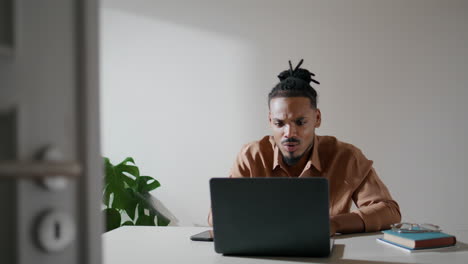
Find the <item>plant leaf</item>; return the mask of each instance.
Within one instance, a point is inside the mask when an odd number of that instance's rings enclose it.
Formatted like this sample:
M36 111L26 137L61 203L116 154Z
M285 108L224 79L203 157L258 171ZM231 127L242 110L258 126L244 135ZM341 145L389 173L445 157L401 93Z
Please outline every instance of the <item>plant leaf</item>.
M118 177L115 172L114 167L108 158L104 158L105 166L105 177L106 183L111 184L117 184L120 182L116 181L116 177Z
M144 215L139 215L139 216L135 224L135 225L146 226L154 226L156 225L154 219L154 214L152 217L151 215L149 216L142 214Z
M129 157L125 158L120 164L119 162L119 166L121 164L128 164L126 163L130 162L134 164L136 164L133 158L132 157Z
M149 192L159 187L160 183L152 177L148 176L140 176L139 168L135 164L134 158L128 157L114 167L108 158L104 158L105 168L105 181L103 191L103 202L108 208L104 211L110 222L107 222L107 230L111 230L117 228L122 220L121 215L125 212L131 219L131 221L127 221L121 225L148 225L152 226L156 225L167 226L171 221L158 211L154 206L152 201L152 197ZM145 215L145 209L148 210L150 215Z
M137 180L137 191L143 194L151 191L159 187L160 187L160 183L155 179L153 177L147 176L140 176Z
M114 167L115 171L121 179L122 180L131 188L136 190L137 183L136 181L140 175L140 174L139 170L137 166L121 164L120 164ZM126 173L127 173L133 176L134 177L131 177L125 174Z
M136 190L137 186L137 184L136 179L131 178L126 175L122 173L121 176L122 180L127 184L127 186L135 190Z
M105 197L104 202L107 202L107 206L109 207L113 207L111 203L110 202L110 197L113 192L114 194L114 201L116 200L116 196L115 194L120 192L124 189L124 185L119 176L115 171L113 166L108 158L104 158L105 168L105 183L106 189L105 187L104 193ZM117 196L117 202L118 200L119 196L118 198Z
M112 204L112 208L120 209L125 210L133 206L132 204L136 202L136 198L132 195L131 190L130 188L119 188L114 190L114 195Z
M135 224L131 221L127 221L123 223L122 226L132 226Z
M104 158L106 173L106 189L104 190L106 199L108 203L107 206L113 208L120 209L124 210L133 206L134 208L135 198L131 194L125 187L125 179L133 180L122 173L121 168L117 168L117 166L113 166L110 162L108 158ZM112 204L109 202L111 193L113 195L113 199ZM136 183L133 183L133 188L136 188Z
M120 227L121 219L120 213L116 210L112 208L107 208L102 211L106 220L106 232L117 228Z
M133 189L129 188L126 188L126 190L129 194L131 197L131 199L126 203L124 204L126 205L124 209L127 214L132 220L133 222L135 219L135 210L138 204L138 201L134 193Z
M140 202L139 200L137 207L138 207L137 212L138 212L138 216L143 215L144 215L144 208Z
M170 220L168 218L161 214L160 213L157 217L157 225L160 226L168 226L170 222Z
M109 194L121 191L124 189L124 183L121 179L120 174L116 173L114 167L110 162L108 158L104 158L105 164L105 183L106 189L109 193Z
M104 191L102 199L104 204L108 207L111 207L109 206L110 200L110 198L111 194L108 189L108 185L107 184L104 188Z
M140 175L139 168L137 166L129 165L120 164L114 167L120 172L126 172L136 177L139 177Z
M163 226L167 226L170 222L170 220L155 208L152 202L152 198L151 194L147 193L145 194L135 193L135 196L138 200L138 207L139 215L143 215L144 213L144 209L150 210L149 211L150 215L154 215L158 217L158 225Z

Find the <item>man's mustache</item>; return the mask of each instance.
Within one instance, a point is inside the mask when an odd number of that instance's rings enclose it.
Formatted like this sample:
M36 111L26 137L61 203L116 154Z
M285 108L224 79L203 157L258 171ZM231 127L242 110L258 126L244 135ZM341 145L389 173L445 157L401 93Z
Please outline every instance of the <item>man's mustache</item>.
M289 138L281 141L282 144L287 143L300 143L300 140L295 138Z

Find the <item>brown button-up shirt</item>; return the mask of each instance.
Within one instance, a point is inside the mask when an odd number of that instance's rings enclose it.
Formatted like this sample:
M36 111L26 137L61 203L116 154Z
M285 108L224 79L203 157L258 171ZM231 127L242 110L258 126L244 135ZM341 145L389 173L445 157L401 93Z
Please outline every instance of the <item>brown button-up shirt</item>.
M372 161L367 159L358 148L350 144L342 142L331 136L319 136L315 135L311 156L300 175L289 175L282 160L282 155L272 136L266 136L259 141L253 142L244 146L238 155L231 171L231 177L324 177L329 180L330 196L330 216L349 213L353 201L358 209L352 212L359 215L364 223L366 232L370 232L389 228L390 224L400 222L401 216L397 202L393 200L387 188L377 175L372 165Z

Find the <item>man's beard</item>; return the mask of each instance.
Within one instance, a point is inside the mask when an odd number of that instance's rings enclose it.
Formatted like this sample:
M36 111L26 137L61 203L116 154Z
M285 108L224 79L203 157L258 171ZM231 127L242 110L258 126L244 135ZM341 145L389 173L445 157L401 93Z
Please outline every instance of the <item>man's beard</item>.
M301 159L304 155L308 154L310 150L311 150L313 146L313 141L312 143L301 155L295 156L290 155L292 156L286 157L283 153L283 161L289 166L293 166L297 164Z
M294 156L288 157L287 157L283 155L283 161L289 166L293 166L298 163L301 159L303 157L304 153L303 154L295 157Z

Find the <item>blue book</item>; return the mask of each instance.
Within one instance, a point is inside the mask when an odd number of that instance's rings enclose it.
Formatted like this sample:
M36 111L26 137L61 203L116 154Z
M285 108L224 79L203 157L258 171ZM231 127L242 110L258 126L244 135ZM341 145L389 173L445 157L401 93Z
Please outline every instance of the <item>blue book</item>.
M440 251L442 252L447 249L450 249L456 246L456 244L454 245L445 246L439 247L425 248L421 248L413 249L415 248L410 248L391 242L386 240L382 238L377 238L376 240L380 243L384 244L389 246L403 251L409 253L413 253L431 251Z
M409 233L400 233L395 231L389 230L383 230L384 235L383 239L389 242L408 248L413 249L432 248L450 246L455 244L456 240L455 236L440 232Z

